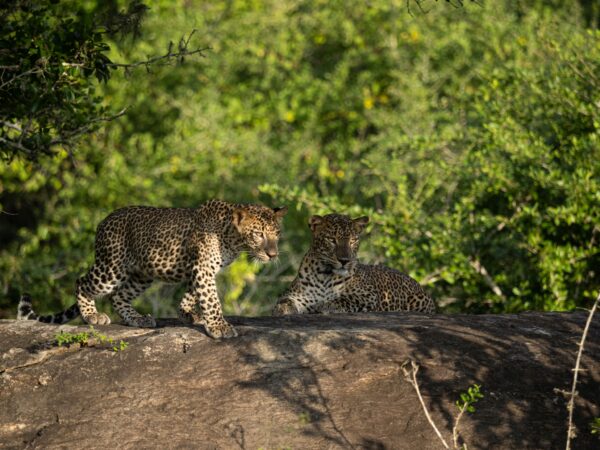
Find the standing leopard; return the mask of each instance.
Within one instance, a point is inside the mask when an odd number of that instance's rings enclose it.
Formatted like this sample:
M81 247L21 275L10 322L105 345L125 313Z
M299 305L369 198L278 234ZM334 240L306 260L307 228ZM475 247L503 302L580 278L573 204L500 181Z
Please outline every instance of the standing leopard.
M39 316L32 310L30 297L24 294L19 305L18 318L53 323L64 323L80 315L89 324L110 324L110 318L96 309L95 298L109 295L114 308L127 325L141 327L156 327L153 317L140 315L130 303L151 285L154 280L169 282L187 282L187 288L179 307L179 317L184 322L204 325L208 335L214 338L227 338L236 336L238 332L224 319L218 296L215 277L219 271L228 265L243 252L249 252L255 259L265 262L277 257L281 221L287 210L285 207L272 209L264 206L235 204L212 200L194 209L133 206L115 210L98 225L95 243L95 261L88 273L77 281L76 288L77 303L61 313L49 316ZM198 305L202 315L194 312Z
M354 219L337 213L324 216L311 216L309 223L312 234L312 244L301 263L298 274L290 286L279 299L273 310L273 315L281 315L301 313L330 313L388 311L411 311L432 313L436 310L433 300L413 278L394 269L379 265L369 265L358 263L357 254L361 233L370 220L367 216Z

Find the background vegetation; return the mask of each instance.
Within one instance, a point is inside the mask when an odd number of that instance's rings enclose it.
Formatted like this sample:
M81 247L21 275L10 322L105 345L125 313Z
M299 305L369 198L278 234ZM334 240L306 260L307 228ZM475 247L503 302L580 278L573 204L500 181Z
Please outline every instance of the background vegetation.
M195 29L190 45L196 48L211 47L204 57L189 57L183 66L155 65L146 70L110 71L104 78L72 69L73 78L84 77L95 95L81 97L87 112L112 115L127 107L127 112L71 145L56 145L38 158L18 157L4 145L0 174L0 317L12 317L20 291L31 291L40 312L60 309L74 302L74 282L92 262L95 227L112 209L131 204L193 207L210 198L291 206L292 212L285 218L280 265L257 266L241 258L220 280L227 314L266 314L293 275L309 242L308 215L336 211L373 218L361 251L363 261L387 264L410 274L427 287L445 312L513 312L525 310L567 310L591 304L599 286L600 188L600 8L593 2L530 1L465 2L462 8L443 2L414 2L381 0L358 2L308 0L298 1L264 0L216 2L151 1L138 37L102 34L110 48L98 47L108 61L137 61L165 52L171 42ZM177 288L156 286L138 305L159 316L173 315L179 293ZM93 15L95 2L68 2ZM63 3L51 7L74 12Z

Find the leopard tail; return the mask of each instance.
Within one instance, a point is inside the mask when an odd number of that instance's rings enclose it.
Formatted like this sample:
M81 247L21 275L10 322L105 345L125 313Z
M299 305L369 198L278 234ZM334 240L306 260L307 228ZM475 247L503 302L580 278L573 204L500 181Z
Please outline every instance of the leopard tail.
M52 315L40 316L35 313L32 307L32 300L29 294L24 293L21 297L19 302L17 314L17 320L34 320L46 323L51 323L62 324L72 320L80 315L79 307L76 303L63 311Z

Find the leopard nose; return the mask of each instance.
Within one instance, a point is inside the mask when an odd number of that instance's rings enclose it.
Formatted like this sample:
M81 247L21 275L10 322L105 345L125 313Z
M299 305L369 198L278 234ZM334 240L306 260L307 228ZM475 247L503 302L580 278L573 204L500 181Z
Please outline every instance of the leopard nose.
M269 258L273 259L274 258L278 256L278 252L277 249L267 249L265 252Z
M346 257L337 257L338 261L344 266L350 261L350 258Z

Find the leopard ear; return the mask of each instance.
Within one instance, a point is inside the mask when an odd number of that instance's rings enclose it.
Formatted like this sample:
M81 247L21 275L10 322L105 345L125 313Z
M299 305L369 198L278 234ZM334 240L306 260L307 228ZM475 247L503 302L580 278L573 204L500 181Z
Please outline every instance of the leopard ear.
M353 225L355 230L359 233L361 233L369 222L369 217L365 216L364 216L354 219L353 220Z
M247 218L248 214L248 213L244 208L238 207L233 211L232 216L232 223L236 229L240 232L242 231L242 225L243 221Z
M316 215L314 215L310 217L309 222L309 226L312 232L315 233L318 227L323 221L323 217Z
M275 217L279 220L281 220L286 214L288 210L287 206L280 206L282 207L277 207L273 208L273 213L274 211Z

